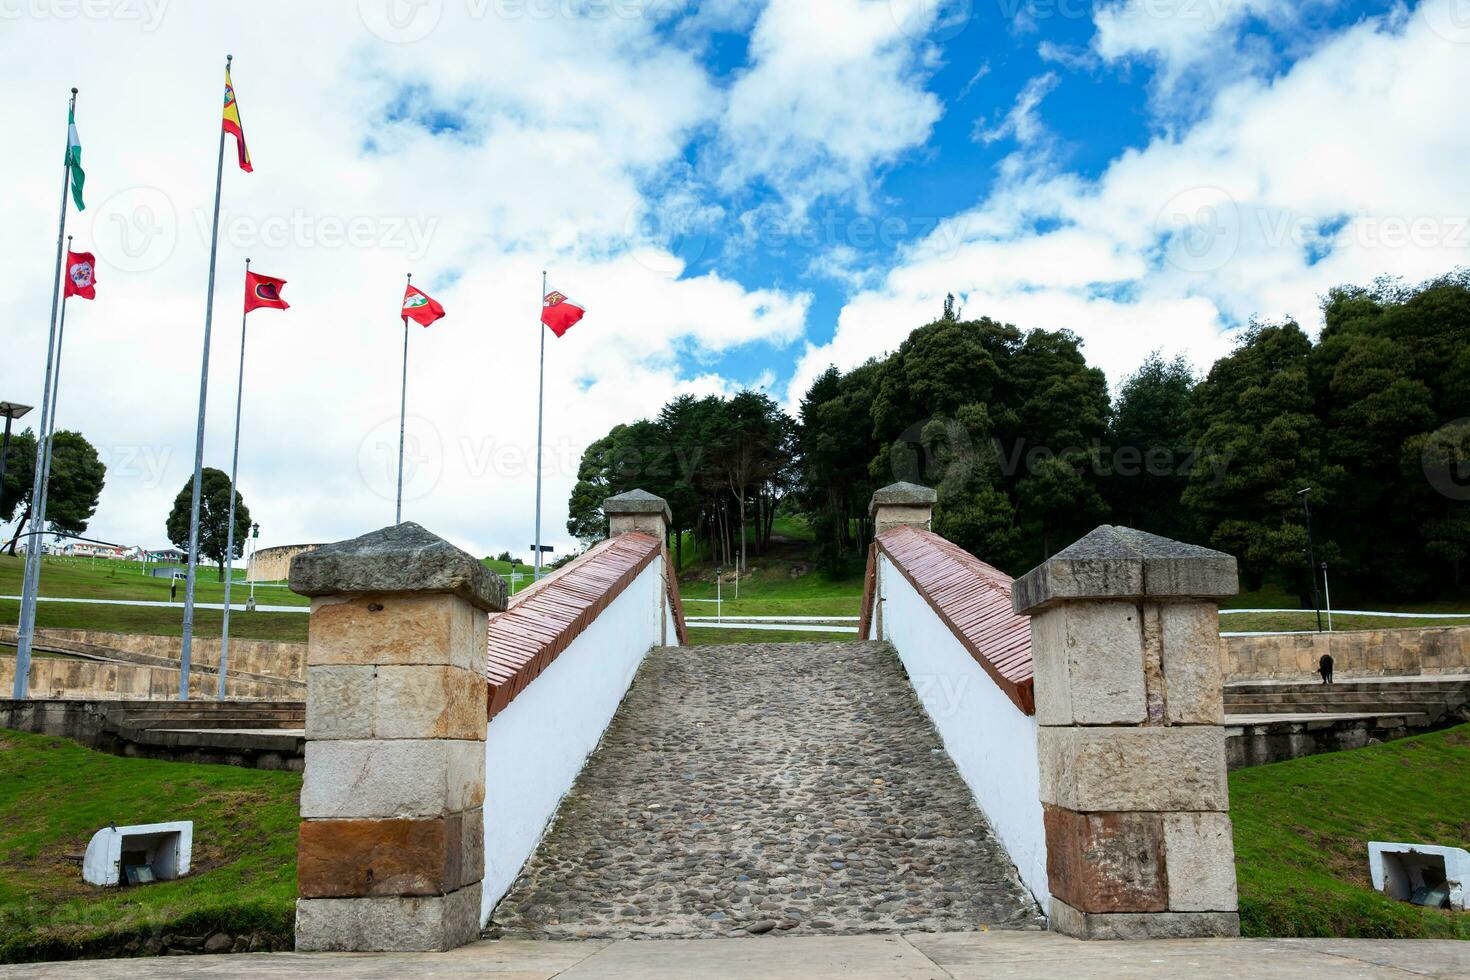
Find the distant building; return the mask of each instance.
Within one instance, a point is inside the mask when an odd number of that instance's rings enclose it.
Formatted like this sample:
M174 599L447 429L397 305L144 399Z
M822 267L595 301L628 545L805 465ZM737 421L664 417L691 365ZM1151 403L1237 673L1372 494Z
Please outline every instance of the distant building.
M256 582L285 581L288 577L291 559L297 554L315 549L322 546L315 543L278 546L257 550L251 558L247 570L247 581Z
M180 549L170 547L166 548L146 551L142 560L150 562L182 562L185 558L184 554Z

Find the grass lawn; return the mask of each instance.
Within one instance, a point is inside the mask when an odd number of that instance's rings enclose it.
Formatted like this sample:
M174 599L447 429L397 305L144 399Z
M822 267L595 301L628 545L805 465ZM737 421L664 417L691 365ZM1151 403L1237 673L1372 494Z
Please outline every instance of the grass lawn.
M274 948L289 949L293 946L296 832L301 778L298 774L125 758L88 750L69 740L0 730L0 962L67 958L116 951L132 939L143 941L166 934L200 937L221 928L235 935L250 932L269 937ZM194 820L193 871L185 879L132 888L99 889L82 882L79 865L65 858L83 852L92 833L114 821L121 825L181 819Z
M183 603L168 607L119 606L40 602L36 605L38 628L81 629L111 632L171 636L182 635ZM309 616L299 613L246 613L236 608L231 615L231 637L236 638L306 643ZM195 609L195 637L218 638L221 631L222 610ZM12 600L0 600L0 624L15 625L18 620L20 602Z
M49 556L43 559L40 580L40 596L142 600L168 602L170 597L170 579L144 576L141 563L108 560ZM222 603L224 587L213 566L200 566L196 578L196 601L208 603ZM20 595L24 558L0 555L0 595ZM261 584L256 591L257 604L309 606L309 600L277 584ZM243 581L243 569L237 569L231 595L232 603L242 606L249 593L249 585ZM185 586L180 582L178 593L181 604Z
M1243 934L1250 936L1294 936L1470 939L1470 914L1426 909L1389 899L1372 890L1368 874L1367 841L1378 840L1470 846L1470 724L1356 750L1314 756L1234 772L1229 776Z
M1317 618L1314 609L1301 609L1297 595L1276 584L1268 584L1260 590L1242 593L1222 600L1221 609L1239 609L1254 608L1292 610L1287 612L1234 614L1221 617L1221 630L1239 632L1317 630ZM1334 601L1341 608L1391 612L1424 613L1466 613L1462 618L1450 619L1344 616L1334 615L1332 624L1335 631L1436 626L1470 626L1470 596L1423 601L1399 602L1383 600ZM1325 630L1327 617L1324 609L1323 626Z

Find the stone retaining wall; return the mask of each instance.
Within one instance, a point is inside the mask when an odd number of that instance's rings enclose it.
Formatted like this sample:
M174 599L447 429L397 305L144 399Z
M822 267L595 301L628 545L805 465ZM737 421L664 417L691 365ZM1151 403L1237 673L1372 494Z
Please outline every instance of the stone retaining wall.
M119 659L144 658L154 666L167 667L178 663L181 656L181 637L117 633L86 630L49 628L36 630L35 643L38 648L98 656L115 656ZM230 645L230 671L279 678L304 684L307 644L232 638ZM192 647L191 661L192 667L212 670L218 667L220 638L195 636ZM2 626L0 630L0 643L15 644L16 626Z
M95 660L65 659L41 656L32 658L29 674L30 697L39 699L172 700L178 697L179 671L175 668ZM300 700L304 695L304 683L294 681L236 674L232 672L227 679L227 698L242 700ZM190 698L214 699L217 691L217 672L208 669L190 672ZM16 657L0 657L0 689L9 690L14 680Z
M1470 674L1470 626L1384 629L1343 632L1223 637L1223 664L1226 681L1261 679L1303 680L1315 674L1321 655L1330 654L1334 660L1334 674L1339 678L1359 677Z

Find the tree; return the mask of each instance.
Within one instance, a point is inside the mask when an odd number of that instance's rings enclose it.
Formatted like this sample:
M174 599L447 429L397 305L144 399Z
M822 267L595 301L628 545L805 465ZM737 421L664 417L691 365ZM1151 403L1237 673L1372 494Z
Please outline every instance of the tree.
M49 529L73 535L83 534L96 510L105 481L106 469L94 447L78 432L62 430L54 433L51 466L47 489L47 523ZM15 555L17 545L32 516L31 496L35 479L36 445L35 433L29 429L12 437L3 492L0 498L0 516L7 520L13 519L17 510L22 512L9 548Z
M1195 383L1192 367L1183 356L1166 362L1156 350L1122 383L1109 425L1109 438L1103 490L1116 520L1128 526L1177 539L1189 535L1189 521L1179 500L1187 484L1190 463L1189 418Z
M201 499L199 529L199 554L216 562L220 582L224 580L229 517L230 498L233 491L236 509L234 528L234 558L242 557L251 521L249 511L241 495L232 488L228 475L215 468L203 468L201 476ZM166 523L167 536L175 546L188 552L192 503L192 479L189 479L177 495Z

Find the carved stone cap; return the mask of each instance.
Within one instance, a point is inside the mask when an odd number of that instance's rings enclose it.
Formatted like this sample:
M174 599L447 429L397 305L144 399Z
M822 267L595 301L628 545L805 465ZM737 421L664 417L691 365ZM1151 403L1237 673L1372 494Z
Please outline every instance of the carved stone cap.
M672 514L668 504L663 498L641 489L635 489L607 498L604 502L603 509L606 516L638 514L657 514L662 516L666 523L672 524Z
M333 543L296 556L291 563L289 582L292 591L309 596L408 593L446 593L459 596L482 610L497 611L506 609L506 583L474 558L416 523L407 522L381 529L350 540Z
M1012 596L1014 610L1019 614L1035 614L1059 600L1076 599L1178 598L1218 598L1238 593L1237 560L1228 554L1125 527L1103 525L1015 581Z
M869 511L871 517L875 517L879 507L886 506L909 507L932 507L937 501L937 492L930 488L907 482L898 482L875 491L871 500Z

